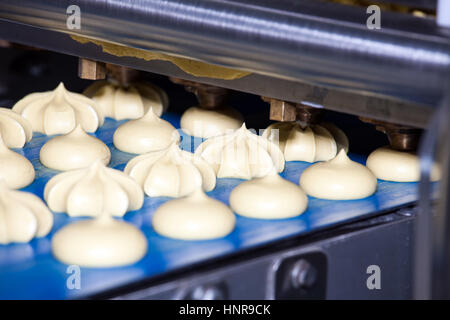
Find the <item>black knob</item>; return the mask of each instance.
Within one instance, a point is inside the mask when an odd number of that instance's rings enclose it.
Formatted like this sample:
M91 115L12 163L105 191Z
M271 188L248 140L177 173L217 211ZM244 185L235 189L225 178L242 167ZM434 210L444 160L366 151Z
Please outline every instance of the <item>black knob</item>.
M225 299L225 295L223 290L217 286L213 285L207 285L203 286L199 286L193 289L192 294L192 299L195 300L221 300Z
M291 281L292 287L296 289L300 288L304 289L311 288L315 284L317 277L317 270L308 261L304 259L300 259L292 266L291 273Z

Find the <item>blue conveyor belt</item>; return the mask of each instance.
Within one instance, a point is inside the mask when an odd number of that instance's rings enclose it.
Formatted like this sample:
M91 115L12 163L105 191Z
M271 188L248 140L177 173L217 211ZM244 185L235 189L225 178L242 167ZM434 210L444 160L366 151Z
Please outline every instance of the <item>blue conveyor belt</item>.
M339 201L322 200L310 197L307 211L299 217L282 220L258 220L237 216L236 230L223 239L204 241L183 241L169 239L156 234L151 225L151 218L156 208L170 198L145 198L144 206L138 211L127 213L123 219L141 228L148 240L149 246L148 253L139 263L126 267L103 269L81 268L81 288L69 290L67 286L67 280L70 274L66 273L68 267L53 258L50 250L52 235L64 225L83 218L69 218L66 214L56 213L54 226L51 233L44 238L36 239L26 244L0 245L0 299L56 299L79 298L164 273L250 248L276 242L280 239L313 232L372 215L417 201L417 183L396 183L379 181L377 193L363 200ZM35 133L33 140L21 150L15 150L31 160L36 170L36 180L29 186L23 189L32 192L42 198L45 183L58 172L44 167L39 163L39 149L50 137ZM109 146L112 152L111 167L123 169L126 162L134 156L118 151L112 144L112 136L115 129L121 123L107 118L104 125L94 134ZM218 179L216 188L207 194L228 204L228 198L232 189L243 181L238 179ZM311 164L303 162L287 162L285 171L281 175L288 180L298 183L301 172ZM163 117L179 128L179 119L176 114L166 113ZM366 158L350 153L351 159L364 163ZM185 149L190 149L191 143L188 139L184 139L181 146Z

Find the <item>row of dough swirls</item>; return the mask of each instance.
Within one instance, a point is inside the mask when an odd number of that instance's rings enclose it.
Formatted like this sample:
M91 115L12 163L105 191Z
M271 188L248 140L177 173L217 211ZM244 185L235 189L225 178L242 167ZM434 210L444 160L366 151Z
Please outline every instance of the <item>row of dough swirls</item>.
M14 105L13 111L19 114L29 122L33 131L48 135L61 134L66 134L73 131L79 124L85 132L95 132L104 122L104 117L110 117L117 120L141 118L151 107L159 116L168 107L168 96L160 89L150 84L141 83L125 88L106 82L99 82L94 84L85 91L85 95L68 91L61 82L55 90L29 94Z
M107 147L101 141L87 135L82 136L81 131L93 132L103 124L105 116L117 119L135 119L124 124L114 133L114 144L121 151L140 154L165 148L174 141L179 141L179 134L172 125L158 117L167 108L168 98L164 91L155 86L145 83L134 83L126 88L112 82L100 81L87 88L83 95L67 91L62 83L54 90L30 94L15 104L13 111L2 108L0 115L1 132L6 145L10 147L21 147L31 139L33 131L50 135L55 134L69 135L63 138L56 137L43 148L40 158L44 165L57 170L69 170L87 166L100 158L106 165L110 157ZM311 162L331 160L341 148L348 150L348 140L343 132L333 125L326 123L305 128L294 122L276 123L268 127L263 136L271 141L277 141L286 161L297 160ZM186 111L181 120L181 128L191 134L203 137L214 137L224 133L228 130L235 130L243 121L242 116L233 109L226 107L216 110L210 110L194 107ZM414 154L399 152L387 148L377 150L369 157L368 164L378 178L395 181L418 181L418 159ZM241 173L243 178L252 177L256 168L243 161L246 157L237 151L244 152L259 144L249 140L249 147L237 147L238 141L247 141L242 138L244 130L238 130L234 136L227 137L233 142L224 141L220 144L229 148L235 148L237 152L226 152L227 157L235 157L236 163L247 168L229 167L219 164L214 158L214 166L219 177L229 175L226 170L234 170ZM77 143L78 148L72 149L63 159L55 155L55 151L70 143ZM210 158L215 156L213 148L209 147L202 155ZM433 171L434 180L438 179L440 171L436 167ZM249 157L258 157L262 155L258 152L251 152ZM96 152L92 151L96 145L100 149ZM90 154L81 158L78 154ZM388 161L391 165L385 166Z

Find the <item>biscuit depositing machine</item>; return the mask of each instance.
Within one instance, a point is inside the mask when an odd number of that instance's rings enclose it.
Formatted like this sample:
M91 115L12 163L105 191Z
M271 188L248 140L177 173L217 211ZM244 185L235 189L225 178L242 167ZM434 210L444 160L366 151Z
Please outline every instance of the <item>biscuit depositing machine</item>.
M348 1L350 5L327 1L242 1L232 0L210 1L171 0L119 1L57 1L5 0L0 3L0 39L5 51L19 45L53 51L78 58L78 76L92 80L112 77L125 84L137 77L137 70L166 76L195 93L202 107L213 108L223 103L229 89L261 96L260 109L270 105L269 117L273 120L313 123L326 109L357 116L386 133L392 146L405 151L419 147L422 160L422 181L418 183L398 183L380 182L376 196L356 201L311 201L309 211L296 220L275 222L239 220L235 234L221 240L201 243L180 243L162 239L150 231L146 234L154 254L135 266L110 270L82 270L84 279L81 290L71 290L66 287L66 266L52 260L45 242L31 243L27 248L15 246L0 247L0 297L62 298L95 297L120 298L234 299L245 298L414 298L449 297L448 210L448 146L450 41L446 18L450 13L444 2L412 0L380 1L380 29L368 28L367 1ZM432 186L428 181L431 162L437 160L444 171L441 183ZM381 290L367 286L371 266L378 266L381 271ZM214 195L226 202L229 191L236 183L225 179ZM288 165L284 176L296 182L303 166ZM35 161L40 141L24 152ZM110 123L97 135L107 138L115 124ZM74 61L71 57L54 59L63 68ZM120 167L125 159L118 153L116 166ZM148 203L147 210L152 211L159 201ZM129 217L130 221L144 219L137 214ZM168 115L177 128L178 117ZM246 116L246 105L236 105ZM435 204L432 196L439 194L441 201ZM364 163L364 154L354 158ZM39 194L39 185L31 191Z

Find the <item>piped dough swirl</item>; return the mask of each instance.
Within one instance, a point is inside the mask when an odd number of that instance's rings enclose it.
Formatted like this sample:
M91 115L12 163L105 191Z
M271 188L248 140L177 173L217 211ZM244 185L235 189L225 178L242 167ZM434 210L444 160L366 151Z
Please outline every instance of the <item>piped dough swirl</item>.
M33 131L42 133L46 135L63 134L70 133L79 123L86 132L95 132L104 122L104 117L98 104L94 101L81 94L70 92L65 88L63 83L60 83L56 89L52 91L33 93L26 96L14 105L13 111L20 114L30 122Z

